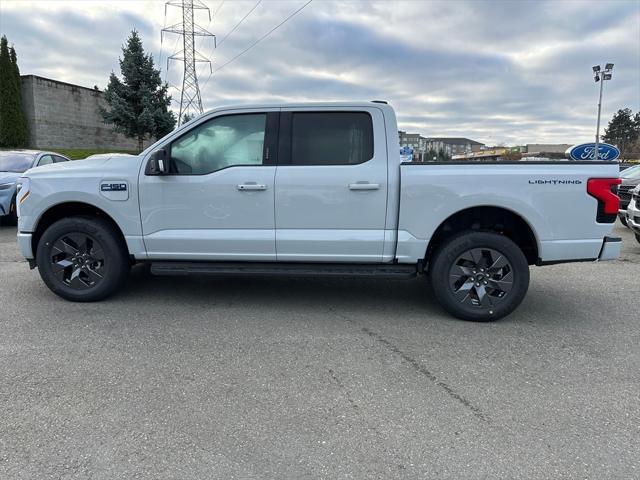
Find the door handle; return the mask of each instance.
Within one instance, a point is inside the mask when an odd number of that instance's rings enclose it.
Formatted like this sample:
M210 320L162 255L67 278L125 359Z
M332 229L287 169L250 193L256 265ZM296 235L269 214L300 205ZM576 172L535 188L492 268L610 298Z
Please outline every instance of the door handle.
M360 181L358 182L349 184L348 187L351 190L377 190L380 188L380 184L375 183L371 183L364 181Z
M267 190L267 185L262 184L258 184L254 182L245 182L247 183L237 185L237 189L241 191L262 191Z

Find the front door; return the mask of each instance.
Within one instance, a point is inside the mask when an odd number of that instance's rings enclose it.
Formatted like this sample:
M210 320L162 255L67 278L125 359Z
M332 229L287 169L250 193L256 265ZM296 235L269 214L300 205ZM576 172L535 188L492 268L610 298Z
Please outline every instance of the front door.
M387 150L383 116L379 108L364 108L336 111L329 108L315 110L288 108L281 111L279 162L275 180L276 228L277 261L324 262L381 262L383 257L387 196Z
M144 241L149 259L218 260L275 261L274 188L275 166L268 152L275 152L275 134L278 118L278 109L267 111L241 111L219 112L163 146L170 160L170 175L147 175L142 168L139 184L140 204Z

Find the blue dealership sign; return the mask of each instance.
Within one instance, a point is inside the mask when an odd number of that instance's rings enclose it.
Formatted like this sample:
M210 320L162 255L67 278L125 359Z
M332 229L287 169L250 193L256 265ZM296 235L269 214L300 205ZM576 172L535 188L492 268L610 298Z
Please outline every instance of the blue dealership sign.
M404 162L412 162L413 160L413 152L414 154L413 148L410 147L405 145L405 146L401 147L400 150L401 161Z
M586 143L584 144L576 145L568 149L565 153L570 159L578 161L592 160L596 160L595 149L595 143ZM612 145L605 143L600 143L598 147L598 156L597 160L613 161L619 157L620 153L619 149Z

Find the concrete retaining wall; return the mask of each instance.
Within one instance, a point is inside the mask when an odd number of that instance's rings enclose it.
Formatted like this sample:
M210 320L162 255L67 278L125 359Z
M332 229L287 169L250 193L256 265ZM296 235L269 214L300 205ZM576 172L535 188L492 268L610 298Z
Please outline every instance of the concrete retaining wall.
M104 123L98 111L98 107L105 104L104 95L101 91L31 75L23 75L22 82L23 105L26 113L29 130L29 148L51 148L114 149L137 150L137 140L114 132L113 127ZM153 142L145 141L145 147Z

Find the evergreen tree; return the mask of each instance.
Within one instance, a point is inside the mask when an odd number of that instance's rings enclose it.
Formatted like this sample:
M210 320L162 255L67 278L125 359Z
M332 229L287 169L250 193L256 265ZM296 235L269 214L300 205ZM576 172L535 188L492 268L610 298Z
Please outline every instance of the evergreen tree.
M603 136L603 140L608 143L615 145L620 149L621 155L624 158L630 151L640 136L640 116L637 112L634 118L630 108L619 109L613 116L607 127Z
M16 146L26 146L28 141L28 128L26 116L23 108L22 93L22 82L20 76L20 72L17 61L17 55L14 47L12 45L9 50L12 68L17 88L17 101L19 105L19 111L20 113L16 121L19 128L19 133L15 141Z
M451 160L451 156L444 150L443 151L442 149L437 152L438 161L444 162L449 161Z
M190 115L189 113L184 113L182 118L182 122L180 123L184 124L187 123L194 118L194 115Z
M15 52L10 53L7 39L4 35L0 40L0 147L22 147L26 145L27 137L26 118L22 109L21 92L21 87Z
M139 34L134 30L128 38L126 44L122 47L123 57L119 60L122 77L122 81L112 72L110 76L108 87L105 91L105 99L110 109L100 108L100 112L106 123L113 124L116 131L138 140L138 149L142 150L145 137L161 137L173 130L176 120L174 114L168 110L172 98L168 95L168 84L162 85L160 71L154 68L153 56L145 54Z
M438 159L438 153L437 151L433 149L428 149L425 156L425 161L437 161Z

